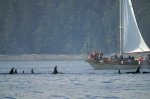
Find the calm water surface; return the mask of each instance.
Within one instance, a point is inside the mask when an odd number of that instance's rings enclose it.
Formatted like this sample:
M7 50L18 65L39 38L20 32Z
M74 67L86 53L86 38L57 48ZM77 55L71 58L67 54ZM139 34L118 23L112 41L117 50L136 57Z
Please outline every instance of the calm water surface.
M117 71L103 71L95 70L87 63L83 61L0 61L0 73L8 73L12 67L16 67L19 74L13 74L15 75L6 74L0 74L0 99L150 99L150 74L117 74ZM58 67L58 71L62 72L64 74L60 74L56 75L51 74L55 65L59 66ZM31 70L33 67L35 74L30 74ZM27 74L22 74L23 69Z

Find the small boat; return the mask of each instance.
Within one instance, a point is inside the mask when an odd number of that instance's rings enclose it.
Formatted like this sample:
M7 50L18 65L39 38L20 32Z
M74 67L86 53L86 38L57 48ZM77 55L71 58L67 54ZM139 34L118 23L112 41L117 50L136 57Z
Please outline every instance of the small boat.
M146 44L142 36L138 27L134 12L131 0L121 0L119 1L120 7L119 5L120 12L119 10L120 20L119 30L120 38L119 42L120 48L120 52L116 55L119 56L123 55L123 60L116 60L110 57L104 57L97 61L98 60L92 59L94 60L88 59L86 60L89 64L97 70L120 70L135 71L141 64L141 69L143 69L150 70L150 50L148 46ZM135 58L134 62L131 63L131 60L129 63L128 58L129 55L134 56ZM142 63L139 62L142 62L138 60L139 57L143 57Z

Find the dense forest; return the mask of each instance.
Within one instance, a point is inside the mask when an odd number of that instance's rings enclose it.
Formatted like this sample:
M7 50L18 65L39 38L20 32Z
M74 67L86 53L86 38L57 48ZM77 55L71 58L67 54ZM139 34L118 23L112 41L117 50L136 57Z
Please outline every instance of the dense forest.
M119 19L119 0L0 0L0 54L81 54L86 53L92 50L100 50L106 53L117 52L119 47L118 40L119 32L118 34L119 28L118 29ZM140 30L145 41L150 48L150 32L149 34L150 28L149 29L150 23L150 0L132 0L133 5Z

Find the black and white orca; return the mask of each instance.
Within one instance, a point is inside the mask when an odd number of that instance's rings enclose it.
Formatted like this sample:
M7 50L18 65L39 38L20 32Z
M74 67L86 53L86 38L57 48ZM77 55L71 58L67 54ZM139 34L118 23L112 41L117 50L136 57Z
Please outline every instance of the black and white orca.
M14 74L14 67L10 70L9 74Z
M142 67L139 66L135 72L125 72L125 74L145 74L150 73L150 72L143 72L145 71L141 72L140 69ZM118 74L121 74L120 68L118 71Z
M54 70L52 74L58 74L59 73L57 69L57 64L54 68Z

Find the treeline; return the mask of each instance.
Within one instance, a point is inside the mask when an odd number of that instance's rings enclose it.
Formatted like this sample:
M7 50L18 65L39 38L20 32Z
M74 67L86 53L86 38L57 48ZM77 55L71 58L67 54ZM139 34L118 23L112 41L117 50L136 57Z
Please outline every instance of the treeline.
M119 12L119 0L0 0L0 54L77 54L86 53L92 50L100 50L106 53L117 52L119 44L118 39L119 34L118 33L119 15L118 10ZM149 7L150 5L149 0L132 0L133 2L139 25L141 31L144 38L146 42L150 47L150 42L149 38L150 36L149 32L150 28L149 29L150 19L150 12Z

